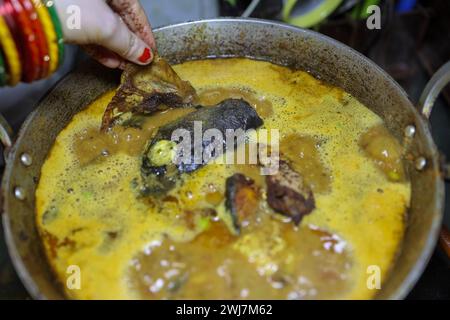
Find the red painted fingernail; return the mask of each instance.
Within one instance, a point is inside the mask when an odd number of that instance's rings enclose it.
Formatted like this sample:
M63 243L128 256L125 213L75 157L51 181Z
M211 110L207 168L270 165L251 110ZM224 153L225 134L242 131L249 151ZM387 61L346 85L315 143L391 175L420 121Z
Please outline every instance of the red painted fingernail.
M152 54L150 49L149 48L145 48L142 54L138 59L140 62L144 63L146 62L151 58Z

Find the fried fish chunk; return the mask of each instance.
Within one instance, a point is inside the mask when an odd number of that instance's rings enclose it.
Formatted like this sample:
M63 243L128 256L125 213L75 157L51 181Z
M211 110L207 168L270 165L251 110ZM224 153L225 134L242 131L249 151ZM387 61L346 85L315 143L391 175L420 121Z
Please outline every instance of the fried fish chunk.
M181 79L164 58L156 55L151 64L144 66L140 66L133 64L127 64L121 78L121 83L115 95L107 107L103 116L101 130L104 131L111 127L117 122L126 120L126 116L130 116L136 114L144 114L149 115L157 111L164 110L170 107L188 107L193 105L197 99L197 95L195 90L189 82Z
M240 173L236 173L226 179L225 203L225 207L231 218L234 234L240 234L243 220L247 222L253 219L258 209L259 195L258 190L253 180Z
M313 193L310 188L306 186L301 175L292 169L288 162L280 159L278 173L266 176L267 192L267 201L270 207L278 213L290 217L297 226L301 221L303 217L313 211L315 207L315 202Z
M221 149L212 147L217 143L221 144L222 153L227 152L226 130L232 130L238 133L238 129L242 130L239 135L242 139L235 139L233 144L235 149L242 140L246 130L259 128L264 123L255 110L245 101L241 99L227 99L215 106L209 107L201 107L196 111L191 113L160 128L153 138L149 141L143 155L141 169L141 175L144 185L141 192L145 195L152 194L162 194L173 188L180 174L192 172L205 165L211 160L220 156L220 154L212 154ZM186 141L172 141L172 134L179 129L183 129L187 132L190 143L186 144ZM207 137L204 133L211 129L222 134L222 141L217 141ZM194 135L196 124L201 124L201 139L195 139ZM205 150L211 150L211 157L203 157ZM201 159L197 159L196 155L200 151Z

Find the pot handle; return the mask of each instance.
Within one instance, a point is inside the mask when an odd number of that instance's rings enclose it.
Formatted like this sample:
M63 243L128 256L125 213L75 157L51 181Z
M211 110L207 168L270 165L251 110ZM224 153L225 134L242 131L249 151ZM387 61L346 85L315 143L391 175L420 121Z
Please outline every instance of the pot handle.
M432 110L435 102L437 98L446 85L450 83L450 61L445 64L434 74L425 87L419 100L418 106L419 110L424 117L429 120L431 115ZM440 241L441 246L446 254L450 259L450 239L449 232L445 225L441 228L440 237ZM446 180L450 180L450 163L445 163L443 169L443 175Z
M449 61L441 67L433 76L429 81L425 87L420 97L418 105L419 110L424 117L429 120L430 118L433 107L437 98L446 85L450 83L450 61ZM443 169L443 174L445 179L450 181L450 163L445 163Z
M429 119L436 99L447 84L450 83L450 61L449 61L441 67L433 76L429 81L425 87L420 97L418 107L423 116Z

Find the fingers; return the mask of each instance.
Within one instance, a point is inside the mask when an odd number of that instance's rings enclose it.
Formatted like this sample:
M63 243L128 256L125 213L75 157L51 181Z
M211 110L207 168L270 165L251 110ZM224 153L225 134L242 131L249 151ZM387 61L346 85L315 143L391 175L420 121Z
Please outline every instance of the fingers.
M156 45L154 37L152 32L151 27L145 12L138 0L109 0L108 3L113 10L119 14L122 18L127 26L139 36L156 53Z
M108 20L103 22L104 30L99 36L96 43L116 53L123 58L137 64L144 65L150 63L153 57L153 54L149 46L127 27L120 17L115 14L108 17Z
M115 66L120 65L118 61L122 63L121 58L142 65L150 63L153 57L151 46L142 40L137 34L130 30L120 16L102 0L59 0L54 2L62 23L65 41L69 43L73 43L81 45L97 45L94 47L88 47L88 50L102 63L109 66ZM148 27L144 27L140 26L141 31L145 33ZM103 47L108 50L99 50L99 46ZM112 51L116 56L112 55Z
M100 46L96 45L84 45L83 48L86 53L99 62L107 67L112 68L123 68L125 61L115 53L108 50Z

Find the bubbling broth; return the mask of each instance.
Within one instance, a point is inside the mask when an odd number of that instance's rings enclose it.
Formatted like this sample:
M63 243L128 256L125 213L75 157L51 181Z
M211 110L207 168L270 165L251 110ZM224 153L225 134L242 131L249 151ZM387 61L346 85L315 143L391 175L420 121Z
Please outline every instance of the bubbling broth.
M148 142L161 127L194 112L196 108L167 109L150 116L140 116L105 133L98 130L104 110L115 92L106 93L78 114L59 135L43 166L36 194L36 221L48 259L59 281L65 284L68 266L77 265L81 272L81 288L77 290L64 289L68 298L81 299L325 299L372 298L376 292L367 287L368 267L378 265L382 282L392 267L404 233L404 220L410 199L410 184L402 162L402 146L388 131L379 117L341 89L325 84L302 71L296 71L266 62L235 58L192 61L173 66L181 78L189 81L197 91L199 105L212 106L228 98L245 99L265 123L258 129L279 130L281 159L314 197L314 207L296 226L289 217L278 213L269 202L273 191L256 163L224 164L214 161L190 173L183 173L175 186L160 196L142 196L136 187L141 175L141 158ZM230 194L234 195L233 209L237 212L238 223L227 215ZM236 147L248 154L249 143Z

